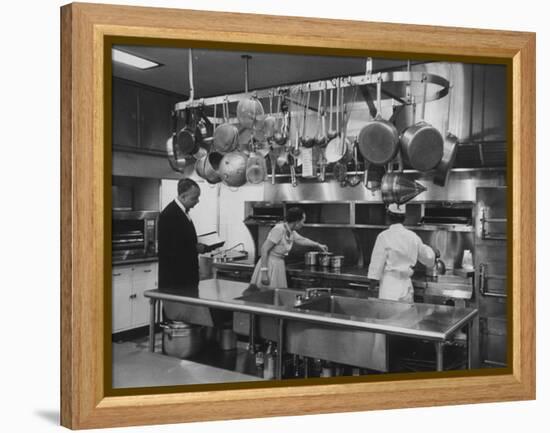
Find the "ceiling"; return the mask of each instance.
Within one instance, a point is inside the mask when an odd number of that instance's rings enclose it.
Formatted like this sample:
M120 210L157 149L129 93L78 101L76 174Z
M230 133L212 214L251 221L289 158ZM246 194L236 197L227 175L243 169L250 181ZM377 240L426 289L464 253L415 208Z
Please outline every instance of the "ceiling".
M195 93L194 98L198 98L243 92L245 88L245 60L241 57L246 54L251 56L249 63L249 90L266 88L324 79L337 76L361 74L365 72L366 58L302 55L197 49L193 49L193 74ZM125 79L184 95L189 95L188 48L180 48L118 45L117 49L160 63L162 66L148 70L141 70L118 63L113 63L113 75ZM406 60L390 60L374 59L373 64L374 71L406 67Z

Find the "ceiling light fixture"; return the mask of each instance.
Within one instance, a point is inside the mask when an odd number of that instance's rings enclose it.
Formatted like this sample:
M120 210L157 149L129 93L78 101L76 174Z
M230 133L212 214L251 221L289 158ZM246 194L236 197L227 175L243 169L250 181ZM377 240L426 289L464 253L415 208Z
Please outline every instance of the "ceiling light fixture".
M122 63L126 65L134 67L139 69L144 70L155 68L161 66L161 64L156 62L151 61L125 52L117 49L112 49L112 60L115 62Z

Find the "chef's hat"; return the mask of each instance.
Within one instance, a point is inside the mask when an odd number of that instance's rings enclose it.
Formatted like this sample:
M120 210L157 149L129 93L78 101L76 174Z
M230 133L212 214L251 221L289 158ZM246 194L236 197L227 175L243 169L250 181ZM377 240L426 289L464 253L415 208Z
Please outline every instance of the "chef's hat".
M404 204L400 205L396 203L391 203L388 207L387 209L390 213L398 215L404 215L406 212L406 207Z

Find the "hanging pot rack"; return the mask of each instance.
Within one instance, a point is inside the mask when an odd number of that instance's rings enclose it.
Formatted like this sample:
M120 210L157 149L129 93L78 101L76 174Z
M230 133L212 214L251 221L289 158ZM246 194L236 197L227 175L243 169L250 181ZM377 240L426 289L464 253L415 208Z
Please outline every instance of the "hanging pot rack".
M447 79L439 75L418 71L396 71L372 73L369 69L369 61L367 61L367 69L365 74L350 76L333 77L329 79L306 82L285 86L280 86L253 90L245 89L245 92L194 99L192 97L185 101L175 104L175 110L179 111L195 107L209 107L224 103L233 104L253 96L261 100L280 95L288 101L300 105L300 101L295 101L290 98L290 91L301 90L305 92L320 92L326 90L335 89L339 80L342 88L357 86L366 86L375 90L379 79L382 83L382 100L390 99L404 105L411 105L415 102L421 104L424 94L420 85L426 83L428 87L425 98L425 102L439 100L448 94L450 84ZM418 95L411 90L418 84ZM316 107L311 106L307 108L312 111L317 111Z

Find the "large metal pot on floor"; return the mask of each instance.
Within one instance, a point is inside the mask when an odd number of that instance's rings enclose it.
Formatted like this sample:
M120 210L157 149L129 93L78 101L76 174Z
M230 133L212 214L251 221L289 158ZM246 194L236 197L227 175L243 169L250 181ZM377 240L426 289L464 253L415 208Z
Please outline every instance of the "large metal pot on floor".
M163 332L162 349L164 354L171 356L182 358L187 358L192 356L199 352L202 347L203 341L203 326L193 325L183 322L175 321L166 324L162 324Z

